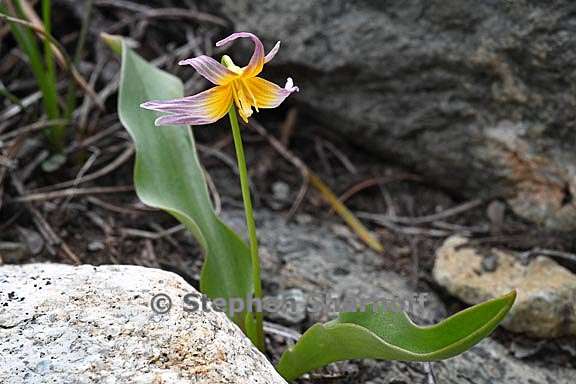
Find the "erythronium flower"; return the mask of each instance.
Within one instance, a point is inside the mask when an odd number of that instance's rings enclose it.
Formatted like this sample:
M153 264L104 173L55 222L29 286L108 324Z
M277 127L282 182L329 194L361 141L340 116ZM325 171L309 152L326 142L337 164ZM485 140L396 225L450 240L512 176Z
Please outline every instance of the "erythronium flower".
M168 115L162 116L155 120L155 125L201 125L213 123L223 117L230 109L234 102L242 119L246 122L253 112L252 107L257 111L261 108L274 108L281 104L288 95L299 90L289 77L284 88L259 77L265 63L269 62L279 50L280 42L265 56L263 43L253 33L239 32L217 42L217 48L239 38L250 38L255 46L254 52L247 66L241 68L235 65L228 56L223 56L224 65L210 57L204 55L194 58L180 61L178 65L190 65L201 75L217 86L195 95L177 99L148 101L140 106L143 108L168 113Z
M262 298L262 289L260 275L260 263L255 223L251 199L248 175L241 134L235 109L246 123L253 112L252 108L274 108L281 104L287 96L299 90L289 77L284 88L258 77L264 65L274 57L279 49L279 41L266 56L262 42L252 33L240 32L231 35L215 44L221 46L239 38L250 38L256 47L248 64L244 68L237 67L227 55L222 58L222 64L205 55L179 62L180 65L191 65L198 73L217 86L196 95L172 100L155 100L141 104L142 108L169 113L155 120L155 125L203 125L217 121L228 112L236 151L241 188L245 211L247 230L250 243L251 269L254 298ZM264 350L263 315L261 311L257 311L251 316L246 318L244 326L247 334L260 350Z

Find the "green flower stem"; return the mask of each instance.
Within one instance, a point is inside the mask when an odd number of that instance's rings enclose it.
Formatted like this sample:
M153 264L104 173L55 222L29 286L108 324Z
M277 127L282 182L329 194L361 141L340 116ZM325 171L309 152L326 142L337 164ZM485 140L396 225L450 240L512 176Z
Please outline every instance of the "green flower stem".
M229 115L233 136L237 158L243 200L245 211L246 221L249 238L250 251L252 264L252 277L254 288L254 297L257 299L262 299L262 288L260 274L260 261L259 257L257 236L249 184L247 168L240 129L235 107L233 104L229 111ZM263 316L262 312L254 312L256 321L255 338L253 341L260 350L264 351Z

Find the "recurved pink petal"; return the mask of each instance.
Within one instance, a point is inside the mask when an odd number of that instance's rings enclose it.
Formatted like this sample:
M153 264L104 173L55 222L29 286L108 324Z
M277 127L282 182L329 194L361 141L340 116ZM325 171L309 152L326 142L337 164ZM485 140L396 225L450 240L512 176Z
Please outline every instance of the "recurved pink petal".
M248 65L243 68L243 77L254 77L258 75L262 70L263 66L265 62L265 57L264 48L262 43L258 37L251 33L245 32L237 32L217 42L215 46L219 47L239 38L250 38L254 44L255 48L252 56Z
M277 53L280 47L281 43L282 42L278 41L273 48L265 57L265 58L264 62L267 63L273 59Z
M219 85L226 85L235 78L239 76L238 75L221 64L211 57L204 55L180 61L178 65L190 65L202 76L214 84Z
M168 115L159 117L155 122L156 125L203 125L212 123L223 117L228 111L232 102L232 90L231 86L217 86L195 95L177 99L149 101L140 105L141 107L146 109L168 113Z

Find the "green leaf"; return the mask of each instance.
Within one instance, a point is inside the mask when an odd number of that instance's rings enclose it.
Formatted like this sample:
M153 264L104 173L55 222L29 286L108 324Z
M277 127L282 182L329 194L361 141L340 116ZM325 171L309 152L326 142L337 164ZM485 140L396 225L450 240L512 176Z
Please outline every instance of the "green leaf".
M153 66L137 55L123 41L122 48L122 65L118 109L121 122L130 134L136 144L136 159L134 179L137 194L142 201L149 206L159 208L173 215L191 231L203 249L205 256L200 285L201 291L211 298L236 298L245 299L252 296L251 265L248 247L235 233L218 218L214 211L203 172L198 159L191 128L181 126L169 126L155 127L154 122L157 113L139 108L140 103L154 99L169 99L183 97L183 84L179 79ZM252 329L253 317L245 313L235 315L234 319L242 329Z
M473 306L454 315L433 326L417 326L402 312L351 312L341 313L338 319L324 324L316 324L306 331L295 346L285 352L278 363L277 369L285 379L292 380L307 372L337 361L353 359L368 358L388 360L419 361L432 361L450 358L467 350L492 332L509 311L517 294L513 291L508 295Z

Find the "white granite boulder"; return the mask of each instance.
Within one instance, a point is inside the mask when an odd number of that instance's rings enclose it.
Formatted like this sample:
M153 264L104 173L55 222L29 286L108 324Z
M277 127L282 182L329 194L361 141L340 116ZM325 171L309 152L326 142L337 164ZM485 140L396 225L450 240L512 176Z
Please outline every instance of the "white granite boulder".
M20 266L0 266L0 383L28 383L230 383L259 383L266 384L285 383L267 360L223 313L201 311L189 312L183 310L182 299L184 294L197 292L180 277L170 272L134 266L73 266L53 264L33 264ZM164 293L172 299L172 308L167 314L156 314L150 307L151 298L158 293Z

